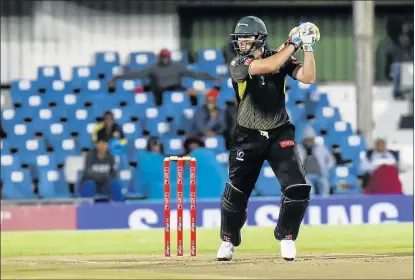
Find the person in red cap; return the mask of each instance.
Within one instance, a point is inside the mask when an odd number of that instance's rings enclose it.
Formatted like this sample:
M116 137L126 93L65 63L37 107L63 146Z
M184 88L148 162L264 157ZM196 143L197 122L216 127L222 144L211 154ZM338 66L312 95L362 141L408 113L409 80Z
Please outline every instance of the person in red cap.
M225 127L225 118L224 113L217 105L217 100L219 93L219 87L215 87L206 94L206 102L203 106L199 106L196 110L193 120L192 131L196 133L201 136L211 136L223 134Z
M150 78L151 82L150 84L156 106L162 106L162 95L164 91L185 90L181 82L183 77L189 77L204 80L216 80L216 78L205 72L194 72L187 69L186 65L173 62L171 58L171 52L167 49L162 49L159 54L157 63L145 69L126 73L122 75L114 76L110 81L110 87L114 87L114 82L118 79L129 80Z

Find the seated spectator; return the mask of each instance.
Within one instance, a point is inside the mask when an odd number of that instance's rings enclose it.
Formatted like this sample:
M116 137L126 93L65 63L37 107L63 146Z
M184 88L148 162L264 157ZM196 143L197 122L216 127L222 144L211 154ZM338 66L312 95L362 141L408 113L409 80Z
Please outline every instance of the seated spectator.
M237 106L235 101L228 101L226 105L225 116L225 126L224 135L226 143L226 146L227 150L230 150L230 146L231 138L232 133L235 128L237 120Z
M363 167L362 168L370 173L373 173L376 169L377 168L382 165L397 165L397 159L393 153L387 149L386 140L382 138L378 138L376 141L375 146L375 150L369 150L366 154L366 159L364 159Z
M196 133L201 136L212 136L224 134L223 133L225 129L225 124L224 113L221 109L217 107L217 98L219 93L218 89L214 88L207 93L206 98L206 102L203 106L199 106L196 110L193 120L192 131Z
M305 128L303 142L298 147L300 156L302 160L306 175L307 179L314 188L314 193L321 195L326 196L330 194L329 178L329 171L334 165L334 159L330 152L324 146L315 144L315 133L312 127L309 126Z
M402 185L399 176L398 168L394 165L382 165L376 169L372 174L367 185L364 190L364 194L403 194Z
M123 132L121 126L116 123L115 120L113 113L110 111L106 111L108 112L105 112L103 117L103 121L97 124L95 127L92 137L93 142L95 143L100 140L103 140L107 142L114 138L118 138L121 140L121 144L126 144L127 140L126 140Z
M205 72L196 72L188 70L186 66L182 64L172 62L171 53L167 48L160 51L157 64L153 65L148 68L113 77L109 82L110 87L114 87L114 83L116 79L132 80L137 79L150 78L150 88L153 94L156 106L162 106L162 95L164 91L186 90L182 85L182 77L189 77L204 80L216 80L216 78Z
M202 139L197 135L188 135L184 141L183 145L184 151L183 157L188 155L193 151L199 148L205 147L205 145Z
M397 158L392 152L388 150L386 144L386 140L382 138L378 138L375 143L375 150L370 150L366 152L366 156L361 159L361 173L363 173L363 184L362 182L363 187L366 187L370 180L371 174L375 172L378 167L385 165L392 165L398 167Z
M116 177L117 172L115 164L115 157L108 152L108 141L101 139L97 141L96 148L88 152L85 162L84 170L79 189L79 192L82 197L91 197L109 199L116 201L122 201L121 186Z
M164 155L164 147L159 137L153 136L149 138L147 145L147 151L150 152L159 154Z

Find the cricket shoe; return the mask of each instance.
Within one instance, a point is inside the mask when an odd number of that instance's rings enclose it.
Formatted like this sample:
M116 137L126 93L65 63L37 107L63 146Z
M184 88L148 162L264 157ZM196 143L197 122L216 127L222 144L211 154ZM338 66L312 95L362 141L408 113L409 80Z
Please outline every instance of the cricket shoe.
M287 235L283 240L282 239L280 245L281 253L282 257L287 261L292 261L295 259L296 255L296 247L294 239L293 241L291 235Z
M234 251L234 245L230 242L226 241L222 241L222 243L217 253L217 260L220 261L229 261L232 259Z

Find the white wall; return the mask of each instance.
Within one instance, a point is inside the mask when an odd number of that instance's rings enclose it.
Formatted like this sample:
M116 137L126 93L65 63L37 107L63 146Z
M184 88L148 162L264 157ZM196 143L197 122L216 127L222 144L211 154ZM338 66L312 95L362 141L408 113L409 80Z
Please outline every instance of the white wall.
M71 66L82 65L93 63L93 53L99 51L118 51L121 56L122 62L126 63L128 54L133 51L151 51L158 52L161 48L179 49L179 22L177 14L158 14L148 15L120 16L110 13L91 10L70 3L50 1L39 1L35 8L35 17L17 18L1 18L1 81L5 82L15 79L32 79L36 78L37 67L43 65L60 65L64 78L70 78Z

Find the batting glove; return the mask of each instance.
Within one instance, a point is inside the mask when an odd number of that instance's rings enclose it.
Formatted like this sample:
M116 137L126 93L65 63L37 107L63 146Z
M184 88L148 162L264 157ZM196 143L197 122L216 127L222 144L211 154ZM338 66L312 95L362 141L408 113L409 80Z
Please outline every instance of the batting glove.
M293 45L294 46L296 51L301 47L303 43L300 34L300 29L299 27L295 27L290 31L289 36L289 41L288 39L289 44Z
M309 22L304 22L306 23L302 23L299 27L299 35L303 44L303 48L305 52L312 52L313 50L313 44L318 41L320 40L320 32L318 27L313 23Z

